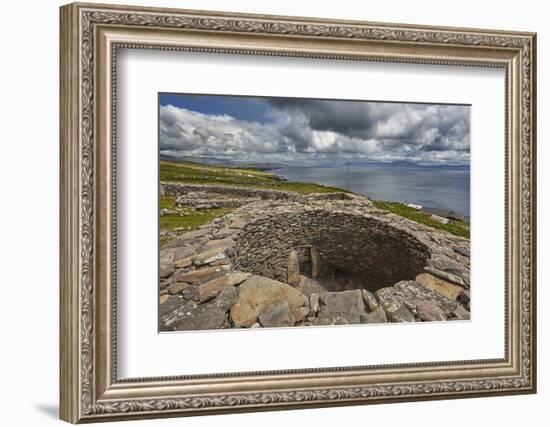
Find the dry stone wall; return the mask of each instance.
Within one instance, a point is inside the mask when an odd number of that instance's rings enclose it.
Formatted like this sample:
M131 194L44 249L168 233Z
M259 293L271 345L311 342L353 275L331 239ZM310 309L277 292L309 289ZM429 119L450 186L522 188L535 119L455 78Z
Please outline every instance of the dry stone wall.
M331 195L287 195L283 192L261 190L262 197L258 197L258 189L226 189L225 197L254 199L195 231L183 232L160 249L160 327L161 331L254 327L267 327L454 320L470 319L470 274L469 241L376 208L368 198L342 193ZM328 288L321 279L335 269L343 270L353 277L352 288ZM170 185L163 186L164 191L191 197L197 186ZM306 277L300 267L309 264L310 276ZM219 188L214 186L211 193L218 194Z
M328 210L322 209L266 216L247 225L240 233L236 248L235 265L238 269L251 272L285 282L289 282L287 275L289 255L294 248L305 246L316 248L319 252L322 266L330 266L353 274L358 280L357 287L373 290L404 280L413 278L422 272L430 253L427 247L410 234L371 217L344 213L333 213Z

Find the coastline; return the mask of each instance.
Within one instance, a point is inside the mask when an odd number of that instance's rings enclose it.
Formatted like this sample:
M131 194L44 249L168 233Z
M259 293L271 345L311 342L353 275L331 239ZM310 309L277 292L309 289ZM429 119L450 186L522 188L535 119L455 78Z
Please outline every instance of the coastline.
M368 197L373 200L400 203L404 205L418 205L427 210L437 212L448 211L467 221L470 220L469 168L457 167L442 168L438 167L404 167L373 165L367 168L351 167L349 181L345 167L300 167L286 166L268 170L280 179L289 182L312 183L323 186L328 186ZM450 181L444 192L434 186L433 182L440 182L446 178ZM367 182L379 180L378 188L370 188ZM414 186L418 180L418 189Z
M162 237L163 242L172 234L170 230L182 229L193 230L212 219L227 213L227 209L234 209L225 199L227 191L239 192L243 197L254 197L263 192L285 193L295 197L319 194L329 198L331 193L349 193L368 198L376 207L425 225L469 239L470 227L467 221L445 218L445 214L439 215L409 206L391 197L374 197L368 192L355 191L353 187L349 190L345 189L345 185L328 185L313 177L299 181L290 179L282 174L289 167L266 170L249 165L247 169L231 166L224 166L186 161L160 161L160 179L162 185L172 184L185 186L192 193L197 192L202 195L199 203L183 210L176 208L176 198L161 194L160 204ZM312 172L313 168L300 168L301 171Z

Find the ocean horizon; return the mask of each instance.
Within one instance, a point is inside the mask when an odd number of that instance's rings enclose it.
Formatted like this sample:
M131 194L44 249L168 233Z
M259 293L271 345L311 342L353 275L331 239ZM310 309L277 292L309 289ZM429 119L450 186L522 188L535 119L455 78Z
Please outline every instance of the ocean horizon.
M376 165L349 166L349 182L347 166L324 167L290 166L274 170L279 175L290 181L303 182L308 182L347 189L353 192L364 195L372 199L404 203L415 203L426 207L448 209L462 213L468 217L470 216L470 169L462 167L440 167L436 168L412 166Z

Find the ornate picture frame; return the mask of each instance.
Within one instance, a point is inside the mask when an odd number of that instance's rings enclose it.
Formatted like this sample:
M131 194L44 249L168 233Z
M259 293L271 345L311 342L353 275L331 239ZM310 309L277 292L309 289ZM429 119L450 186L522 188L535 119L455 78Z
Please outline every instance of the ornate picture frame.
M61 418L71 423L314 407L530 393L536 392L536 184L535 180L536 104L536 35L532 33L314 19L76 3L61 7L60 133L61 137L60 272L60 350ZM505 69L506 139L505 285L505 357L501 359L332 368L152 378L117 379L116 208L116 64L118 48L185 51L405 63L495 67Z

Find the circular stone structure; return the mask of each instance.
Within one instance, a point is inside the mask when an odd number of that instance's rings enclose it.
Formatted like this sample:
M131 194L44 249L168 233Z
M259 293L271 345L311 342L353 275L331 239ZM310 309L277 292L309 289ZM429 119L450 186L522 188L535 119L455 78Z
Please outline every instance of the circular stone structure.
M165 331L251 327L297 326L469 319L469 297L470 277L469 240L427 226L375 207L367 197L345 193L301 195L282 191L211 186L169 184L162 187L166 193L181 196L186 203L194 204L193 195L222 200L240 205L233 212L202 226L197 230L172 234L170 243L162 245L160 255L160 329Z
M237 269L288 283L288 262L291 251L300 248L317 248L323 276L333 273L348 274L358 288L374 291L402 280L412 280L422 272L430 255L428 247L406 231L392 226L371 216L337 212L322 208L310 210L297 207L289 212L274 214L251 222L242 229L237 240L234 264Z

